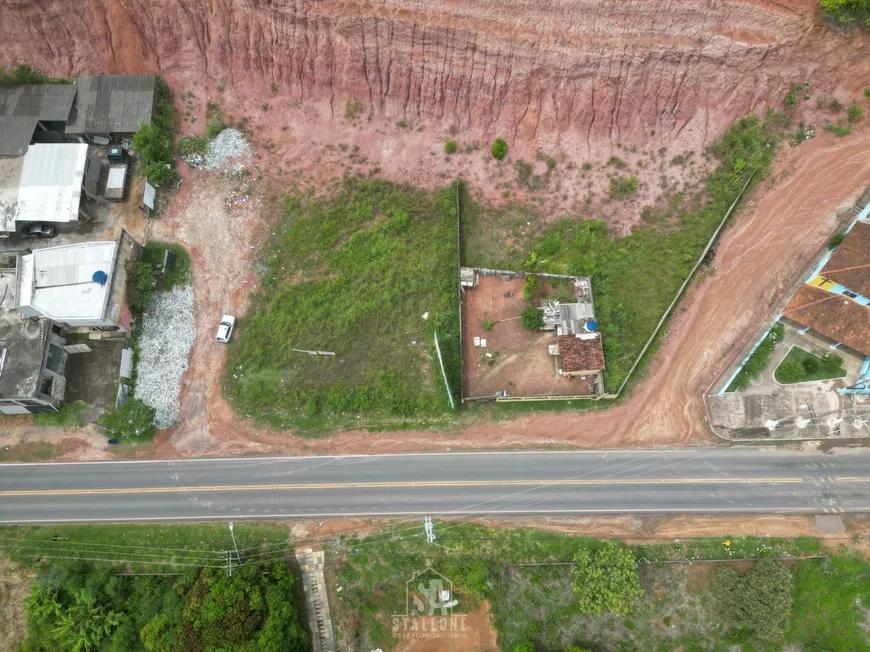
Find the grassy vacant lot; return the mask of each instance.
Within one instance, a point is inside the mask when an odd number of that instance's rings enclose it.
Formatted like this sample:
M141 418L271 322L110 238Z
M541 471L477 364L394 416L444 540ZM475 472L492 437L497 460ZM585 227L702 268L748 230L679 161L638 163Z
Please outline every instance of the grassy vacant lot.
M838 356L828 353L821 358L798 347L793 347L774 372L775 380L782 384L790 384L803 382L824 380L844 377L847 372L842 367L843 360Z
M224 391L242 413L276 425L314 429L444 414L447 400L440 369L434 355L433 332L437 330L455 397L459 396L459 363L457 279L457 236L455 190L450 187L434 195L410 187L369 180L349 180L335 197L327 199L293 196L286 198L286 223L266 262L262 290L256 309L238 324L238 333L230 345ZM293 349L335 352L335 357L311 355Z
M639 562L640 581L644 594L627 616L583 613L571 587L571 566L518 566L530 562L571 562L579 548L600 549L602 541L531 530L505 530L442 522L436 524L437 542L449 550L426 544L415 528L401 527L360 538L347 536L327 552L327 573L342 600L330 596L334 622L341 623L346 640L352 640L356 649L391 648L395 645L389 614L404 613L405 583L414 571L430 567L453 580L461 614L488 600L501 650L513 650L522 643L541 650L565 650L569 644L600 652L635 650L639 652L707 650L738 652L791 649L836 652L869 649L865 605L870 599L870 563L843 552L826 561L817 559L787 562L794 585L791 615L782 638L772 641L758 640L726 624L728 620L711 589L711 575L717 567L730 567L742 574L753 568L758 558L820 554L820 544L814 539L785 539L723 538L631 546ZM699 559L726 559L715 563L700 563Z
M525 206L516 204L494 210L466 200L463 205L462 260L465 265L522 270L531 258L537 260L537 271L591 276L597 315L603 336L606 361L605 384L608 391L615 392L714 231L752 172L754 184L767 174L783 124L780 118L772 115L763 120L753 116L740 119L708 150L719 162L719 166L708 178L703 191L692 197L676 196L665 214L636 227L628 237L613 237L601 220L567 217L553 221L543 219Z

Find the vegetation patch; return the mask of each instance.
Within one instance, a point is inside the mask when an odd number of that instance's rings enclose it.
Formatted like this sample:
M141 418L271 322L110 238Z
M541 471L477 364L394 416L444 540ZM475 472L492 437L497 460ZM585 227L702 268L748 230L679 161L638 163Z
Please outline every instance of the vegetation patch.
M865 27L870 27L870 0L820 0L819 4L824 15L835 24L846 29L850 29L856 26Z
M491 149L491 153L494 158L498 160L502 160L506 155L508 150L508 146L506 142L503 138L497 138L492 144Z
M769 363L776 345L784 336L784 326L778 322L771 329L767 335L751 355L725 392L732 392L748 387L752 380L759 377Z
M64 403L57 412L37 414L33 415L33 424L40 426L84 427L84 421L80 413L87 407L85 403L81 401L77 401L72 403Z
M673 218L665 224L643 224L635 227L630 235L616 238L602 221L565 217L554 221L545 219L524 205L510 204L494 209L463 199L462 261L464 265L502 269L522 269L529 255L534 251L539 261L536 271L591 277L596 310L603 337L606 364L605 385L609 392L617 389L712 235L752 174L753 184L766 176L784 127L782 118L771 113L764 119L749 115L735 123L708 151L720 164L707 178L703 188L695 197L682 203Z
M436 331L453 396L460 396L460 354L457 300L457 226L456 189L452 186L434 195L379 180L347 180L338 195L330 199L290 196L285 201L286 226L264 265L264 289L254 313L238 322L238 334L230 345L224 389L239 411L275 425L315 429L334 428L347 423L360 424L360 416L373 420L442 415L449 405L432 338ZM309 354L305 351L323 351L336 355Z
M774 372L774 377L777 382L783 384L791 384L803 382L834 379L844 377L847 372L842 367L843 361L841 357L831 353L825 353L821 358L795 346L790 351Z
M8 69L0 66L0 86L11 86L35 84L72 84L73 80L65 78L53 78L43 74L33 69L29 65L23 64L19 64Z
M173 91L159 75L156 79L156 109L149 124L143 124L133 136L133 147L149 181L156 186L171 186L177 179L174 156L175 130L175 112Z
M308 649L304 609L295 579L280 557L264 560L260 557L262 539L253 532L267 533L272 544L287 541L284 527L240 526L239 545L246 539L256 547L245 551L244 565L236 566L230 576L221 565L227 556L209 550L226 544L226 527L206 526L145 527L131 526L53 526L49 528L3 528L4 553L37 573L26 602L27 636L21 650L129 652L191 650L232 650L240 652L301 652Z
M339 623L343 640L352 640L359 649L393 648L396 644L389 614L405 613L406 583L415 571L430 568L452 581L457 614L468 613L487 600L501 650L565 650L572 646L590 650L703 650L716 652L791 649L843 651L868 649L864 604L870 599L870 562L841 553L826 559L799 559L821 553L817 539L720 538L626 546L622 544L535 530L489 528L450 521L436 524L440 549L426 543L425 538L404 526L344 537L326 550L327 582L341 592L330 595L334 622Z

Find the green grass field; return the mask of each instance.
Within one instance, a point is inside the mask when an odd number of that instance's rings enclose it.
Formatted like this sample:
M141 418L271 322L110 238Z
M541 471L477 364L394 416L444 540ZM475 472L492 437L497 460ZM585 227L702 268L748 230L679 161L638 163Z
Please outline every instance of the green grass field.
M263 290L250 317L240 320L230 348L224 390L239 412L280 427L293 426L305 431L442 416L449 408L440 368L434 355L433 333L437 329L454 397L459 397L459 367L457 269L457 235L455 190L448 188L436 194L380 181L348 180L337 196L327 199L292 196L285 201L286 222L265 263ZM335 352L335 356L310 355L293 349Z
M600 548L600 540L533 530L504 530L444 521L435 524L441 549L424 542L421 529L403 525L362 536L344 536L336 546L327 546L327 580L341 587L342 600L331 603L334 620L352 624L353 631L344 632L362 645L390 649L396 645L388 614L403 613L406 582L414 571L430 567L452 580L459 613L466 613L487 600L501 650L512 650L522 643L543 650L565 650L569 644L596 651L670 652L674 650L736 652L800 649L821 652L847 652L870 649L864 604L870 599L870 562L844 552L822 559L786 562L794 582L792 609L785 635L777 641L754 640L744 632L728 629L709 583L712 569L727 565L745 574L757 559L783 556L802 557L824 553L817 539L759 539L751 537L725 537L631 546L636 554L643 596L628 616L582 613L571 589L571 566L518 566L530 562L570 562L578 548ZM701 559L726 561L702 564Z

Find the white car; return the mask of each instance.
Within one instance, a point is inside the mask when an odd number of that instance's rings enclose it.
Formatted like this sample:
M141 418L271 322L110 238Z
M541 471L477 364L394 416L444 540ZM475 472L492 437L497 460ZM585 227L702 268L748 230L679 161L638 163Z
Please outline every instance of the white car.
M217 332L216 341L222 343L226 343L230 341L231 335L234 327L235 319L233 316L225 315L222 318Z

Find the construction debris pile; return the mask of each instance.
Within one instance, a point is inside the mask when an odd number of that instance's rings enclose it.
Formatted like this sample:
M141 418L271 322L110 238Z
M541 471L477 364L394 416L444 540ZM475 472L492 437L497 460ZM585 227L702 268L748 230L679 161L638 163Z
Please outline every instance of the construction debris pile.
M187 369L189 353L196 339L196 329L194 317L194 298L192 286L186 286L166 292L157 292L149 304L142 320L136 381L134 396L156 409L155 424L160 430L172 426L177 422L179 411L179 396L182 376Z
M223 130L209 143L209 147L202 164L205 169L223 172L241 172L250 161L252 157L252 151L243 134L235 129L228 128Z

